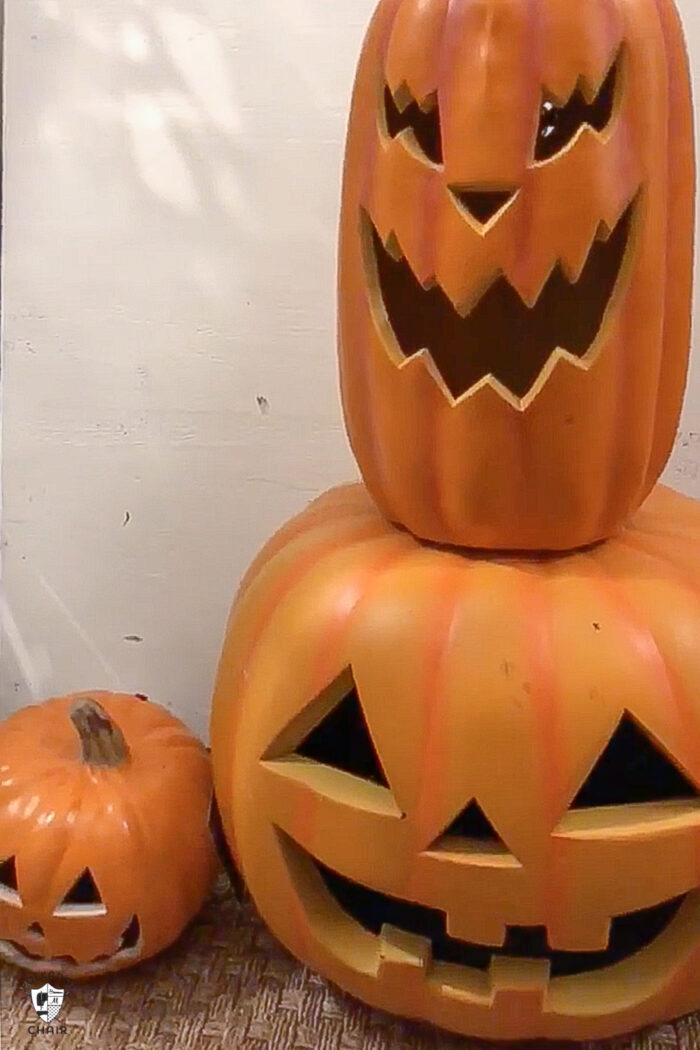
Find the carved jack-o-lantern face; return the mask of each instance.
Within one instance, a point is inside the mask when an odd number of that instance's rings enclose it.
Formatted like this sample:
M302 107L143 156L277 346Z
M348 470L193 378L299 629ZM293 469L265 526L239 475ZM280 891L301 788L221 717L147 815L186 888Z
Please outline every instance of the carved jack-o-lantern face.
M84 869L50 911L25 908L19 888L17 872L17 859L13 854L0 865L0 905L4 912L0 924L4 936L0 951L5 958L23 967L41 972L49 966L64 975L82 977L128 966L142 958L144 946L138 911L127 916L123 909L109 911L89 868Z
M699 647L700 509L693 502L659 488L620 538L578 555L532 562L492 560L424 547L383 520L359 486L330 493L274 537L249 572L233 610L218 676L211 728L215 785L227 838L262 916L291 951L340 985L375 1006L469 1034L498 1038L593 1038L619 1033L695 1008L700 1002L700 651Z
M445 260L445 281L449 280L448 262L456 263L449 294L437 279L422 284L401 248L394 222L386 245L368 211L365 215L365 270L374 320L386 330L388 354L399 349L399 363L419 354L452 404L487 384L522 411L545 384L559 357L571 358L590 367L593 348L616 294L622 295L633 262L623 269L638 211L639 173L631 171L608 209L597 198L588 205L598 223L589 223L564 230L566 255L555 256L552 243L540 247L540 260L526 259L521 243L517 260L508 249L516 246L523 215L541 194L542 166L562 161L578 139L601 151L608 147L620 109L624 110L624 57L619 51L599 85L584 81L563 104L542 100L532 151L532 164L517 188L489 189L450 184L445 187L453 226L466 223L465 240L471 241L472 258ZM442 174L444 167L440 112L437 97L420 107L402 83L396 97L387 85L378 120L386 143L397 138L412 158ZM521 266L520 284L515 284L494 265L500 251L512 266ZM551 184L544 192L563 193L561 182L571 173L548 173ZM481 269L487 248L490 266L486 283ZM523 280L527 267L532 287L526 289Z
M686 60L676 18L669 0L594 0L584 5L561 0L420 0L382 0L368 36L358 72L348 138L341 232L339 284L341 381L347 427L365 480L386 515L427 539L478 547L565 549L610 535L647 494L664 464L674 435L687 364L693 211L692 127Z
M81 978L124 968L171 945L202 904L217 870L216 850L206 822L212 793L208 756L200 742L169 712L136 696L101 692L56 698L19 710L0 725L0 957L29 970Z

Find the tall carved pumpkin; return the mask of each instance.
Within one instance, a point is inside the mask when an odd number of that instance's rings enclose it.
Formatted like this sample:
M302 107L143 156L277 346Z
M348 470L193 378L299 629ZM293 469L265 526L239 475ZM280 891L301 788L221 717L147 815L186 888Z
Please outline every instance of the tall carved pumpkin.
M350 440L368 488L384 513L424 539L494 549L569 549L611 535L648 494L667 460L676 429L687 366L693 230L694 154L689 78L682 34L672 0L381 0L367 37L357 77L348 135L340 241L339 277L341 389Z
M294 954L350 992L378 1007L466 1033L499 1038L589 1039L623 1032L700 1006L700 567L700 506L659 487L620 537L579 554L527 560L495 559L427 547L383 520L360 485L330 492L270 540L243 582L230 619L214 696L211 737L215 786L227 838L263 919Z

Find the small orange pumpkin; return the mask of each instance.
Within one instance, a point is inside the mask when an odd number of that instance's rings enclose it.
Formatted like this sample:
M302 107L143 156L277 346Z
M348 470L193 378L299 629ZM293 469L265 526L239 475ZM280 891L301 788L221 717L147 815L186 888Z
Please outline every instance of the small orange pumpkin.
M330 492L279 532L263 550L244 579L229 621L213 702L211 733L214 780L226 836L257 907L275 934L300 959L374 1007L430 1021L461 1033L496 1038L590 1039L618 1034L699 1007L700 993L700 505L659 486L620 537L581 553L519 560L430 548L384 521L360 485Z
M667 460L676 429L688 362L694 208L693 126L687 59L673 0L381 0L359 63L348 133L339 252L339 347L342 396L349 438L366 483L385 516L431 541L495 549L570 549L612 535L649 493Z
M209 761L205 749L180 721L159 706L126 694L91 692L56 698L19 710L0 725L0 956L29 970L80 978L124 968L161 950L173 942L202 905L217 870L217 857L207 823L212 791Z

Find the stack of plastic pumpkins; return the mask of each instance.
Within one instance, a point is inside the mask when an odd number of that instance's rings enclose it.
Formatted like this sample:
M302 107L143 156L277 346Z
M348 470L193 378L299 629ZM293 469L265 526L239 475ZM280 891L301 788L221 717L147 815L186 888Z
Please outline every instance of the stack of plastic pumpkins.
M260 913L278 938L303 961L370 1005L467 1034L499 1038L589 1039L625 1032L700 1007L700 506L656 483L674 440L687 369L693 238L694 154L688 67L678 16L668 0L382 0L365 41L350 118L341 225L339 286L341 386L347 429L365 481L324 494L272 538L245 575L231 613L213 703L212 738L215 784L229 845Z

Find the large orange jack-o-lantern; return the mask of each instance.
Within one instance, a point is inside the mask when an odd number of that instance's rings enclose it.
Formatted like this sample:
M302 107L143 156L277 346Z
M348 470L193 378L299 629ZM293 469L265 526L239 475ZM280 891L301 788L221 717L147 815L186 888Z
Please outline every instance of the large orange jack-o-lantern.
M0 957L33 972L82 979L129 966L169 946L201 907L218 870L216 852L207 822L212 795L209 760L203 745L169 712L136 696L101 692L55 698L21 709L0 725Z
M666 462L674 437L687 368L694 210L693 127L687 61L677 16L670 0L381 0L359 66L349 128L341 225L339 278L341 387L349 436L368 488L387 517L429 540L491 549L570 549L611 535L648 494Z
M659 486L620 537L582 553L529 560L496 559L427 547L384 521L360 485L328 493L273 538L252 566L235 602L219 669L211 725L215 785L225 832L258 909L279 939L304 961L370 1004L465 1033L501 1038L589 1038L611 1036L700 1005L700 529L700 506Z

